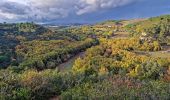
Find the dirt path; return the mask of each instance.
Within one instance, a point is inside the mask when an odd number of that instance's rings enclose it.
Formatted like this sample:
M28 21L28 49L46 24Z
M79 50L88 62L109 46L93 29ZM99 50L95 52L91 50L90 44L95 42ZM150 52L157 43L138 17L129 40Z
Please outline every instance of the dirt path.
M170 51L170 45L166 45L168 46L163 46L163 51Z
M163 49L160 51L151 52L139 51L135 51L134 53L141 55L143 55L159 58L157 57L162 58L170 58L170 46L163 46Z
M114 39L124 39L128 37L129 35L129 33L127 32L119 32L115 33L115 35L111 38Z
M82 57L85 55L85 52L81 52L79 53L73 57L68 60L67 62L63 63L58 66L57 67L58 70L61 71L65 71L71 69L71 67L72 67L74 63L77 58Z

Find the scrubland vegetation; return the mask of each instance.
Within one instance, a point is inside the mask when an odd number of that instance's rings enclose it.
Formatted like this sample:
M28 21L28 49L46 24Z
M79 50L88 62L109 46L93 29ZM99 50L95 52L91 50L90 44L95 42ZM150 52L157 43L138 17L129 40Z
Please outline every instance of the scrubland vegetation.
M9 24L5 23L0 25L0 40L0 51L0 90L1 88L0 97L1 100L47 100L51 99L58 100L97 100L95 99L104 100L112 99L119 100L125 100L123 99L132 100L170 100L170 56L154 56L160 53L164 54L169 54L168 50L169 46L170 27L169 23L170 17L166 15L137 21L132 21L128 22L128 20L118 21L107 21L93 25L76 27L72 28L56 29L55 31L32 23ZM76 59L69 70L63 71L58 70L59 65L65 62L80 53L84 51L84 55ZM126 33L126 37L122 38L118 33ZM8 46L3 44L8 43ZM165 52L165 46L167 47Z

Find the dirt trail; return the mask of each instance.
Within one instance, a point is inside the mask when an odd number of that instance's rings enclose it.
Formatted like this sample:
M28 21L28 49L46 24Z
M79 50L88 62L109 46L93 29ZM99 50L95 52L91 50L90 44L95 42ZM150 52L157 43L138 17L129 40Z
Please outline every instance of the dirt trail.
M67 61L57 66L57 67L59 71L63 71L71 69L71 67L72 67L74 63L77 58L82 57L85 55L85 52L81 52L71 58Z
M168 46L163 46L163 51L170 51L170 45L166 45Z
M135 51L134 53L141 55L145 55L158 58L158 57L161 58L170 58L170 46L163 46L163 49L160 51L151 52L139 51Z
M128 37L129 35L129 33L127 32L119 32L115 33L115 35L111 38L114 39L124 39Z

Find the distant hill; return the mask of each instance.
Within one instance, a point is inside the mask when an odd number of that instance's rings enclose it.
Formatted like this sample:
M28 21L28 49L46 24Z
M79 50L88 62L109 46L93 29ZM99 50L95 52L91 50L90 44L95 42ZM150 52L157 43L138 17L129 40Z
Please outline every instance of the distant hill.
M2 24L1 22L0 27L0 32L1 36L7 35L11 34L10 35L18 36L18 35L26 37L27 39L31 39L36 38L36 36L48 31L49 30L40 25L33 23L4 23Z
M98 25L113 25L122 24L122 26L127 26L125 25L132 24L138 22L140 22L145 20L147 19L142 18L144 19L138 19L124 20L109 20L95 24Z

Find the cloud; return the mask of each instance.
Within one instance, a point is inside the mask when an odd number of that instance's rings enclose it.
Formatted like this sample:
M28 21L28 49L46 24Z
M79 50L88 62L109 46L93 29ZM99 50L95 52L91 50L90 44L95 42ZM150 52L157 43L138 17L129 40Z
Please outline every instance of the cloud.
M0 8L1 12L14 14L18 14L21 15L22 14L26 14L26 10L21 10L22 8L27 9L28 7L22 5L14 2L13 3L11 2L12 3L6 2L4 2L0 4Z
M76 12L78 15L82 15L83 14L92 12L97 11L104 10L102 9L115 8L116 7L125 5L130 3L136 0L106 0L108 1L104 0L81 0L80 3L81 1L79 8L78 6L78 11Z
M1 19L12 20L29 20L38 21L47 20L51 20L68 17L71 15L77 16L85 14L99 11L117 7L125 5L135 1L137 0L2 0L0 3L0 17Z

